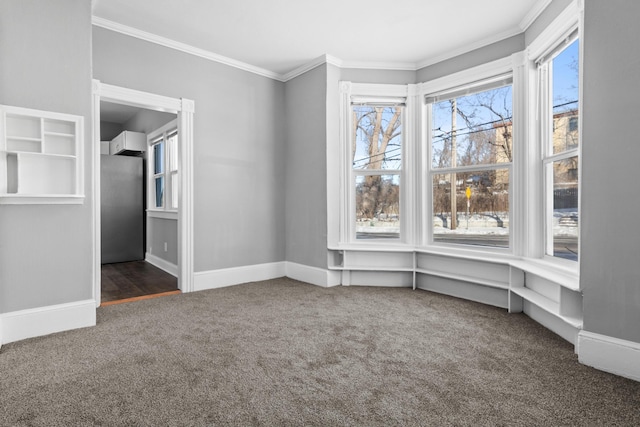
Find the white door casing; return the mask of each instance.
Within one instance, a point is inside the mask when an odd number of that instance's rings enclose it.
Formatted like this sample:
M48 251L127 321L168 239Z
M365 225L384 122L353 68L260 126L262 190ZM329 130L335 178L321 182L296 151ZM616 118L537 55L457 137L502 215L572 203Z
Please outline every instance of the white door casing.
M194 104L193 100L182 98L173 98L106 84L93 79L93 106L92 117L93 127L92 150L92 210L93 256L93 298L96 302L96 306L100 306L101 276L100 177L100 100L154 110L177 114L178 118L179 172L178 229L178 287L183 292L193 292L193 279L194 275L193 260L193 124Z

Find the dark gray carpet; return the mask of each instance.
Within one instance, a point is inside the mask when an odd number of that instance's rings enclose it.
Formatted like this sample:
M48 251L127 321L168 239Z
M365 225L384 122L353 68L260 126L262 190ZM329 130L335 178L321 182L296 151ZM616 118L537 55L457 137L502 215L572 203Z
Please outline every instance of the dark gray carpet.
M360 425L364 426L409 425L441 426L450 425L640 425L640 383L611 375L579 364L571 345L523 315L433 293L403 289L348 287L324 289L284 278L275 280L99 308L98 326L4 345L0 351L0 424L45 426L90 425L182 426L197 425Z

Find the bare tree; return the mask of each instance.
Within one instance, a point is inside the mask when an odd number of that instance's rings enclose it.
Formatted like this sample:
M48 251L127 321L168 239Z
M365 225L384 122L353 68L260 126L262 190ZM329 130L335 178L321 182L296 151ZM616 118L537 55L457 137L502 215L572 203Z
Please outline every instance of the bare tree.
M375 171L381 171L386 163L396 162L400 161L401 149L399 139L401 132L401 119L402 107L362 106L364 107L354 107L352 119L353 123L352 156L354 168ZM356 204L358 208L358 216L362 218L373 218L381 213L390 214L397 214L399 209L399 188L391 182L383 180L379 174L365 176L363 182L359 182L356 189ZM364 144L364 153L360 153L363 157L357 158L359 144Z
M486 91L441 102L434 105L435 128L432 140L432 165L437 168L510 163L513 159L511 88L505 87ZM469 172L448 174L448 186L433 184L433 204L434 214L445 220L444 211L452 216L447 228L456 229L457 212L466 210L465 187L473 187L471 199L474 212L490 214L496 217L495 212L508 211L508 170L497 168L493 170L475 173ZM449 194L444 194L447 189Z

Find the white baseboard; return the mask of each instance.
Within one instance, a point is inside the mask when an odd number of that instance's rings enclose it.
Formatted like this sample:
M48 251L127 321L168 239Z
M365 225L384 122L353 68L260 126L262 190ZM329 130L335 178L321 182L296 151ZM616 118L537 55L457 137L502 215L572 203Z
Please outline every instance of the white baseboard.
M145 252L145 261L162 270L176 277L178 276L178 266L167 261L159 257L148 252Z
M576 347L578 343L578 334L580 330L566 322L554 314L551 314L533 303L525 300L523 303L523 312L532 319L561 337Z
M286 275L286 262L276 262L274 263L269 263L207 271L194 273L194 291L220 288L250 282L266 280L282 277Z
M194 291L213 289L245 283L272 279L285 276L308 283L324 287L336 286L341 284L341 275L339 271L332 271L290 262L277 262L275 263L269 263L201 272L194 273Z
M617 375L632 379L636 381L640 381L640 343L620 339L586 331L580 331L578 335L578 358L580 362L588 366Z
M96 325L96 300L85 300L76 302L16 311L0 315L0 338L4 344L29 338L80 328Z
M290 278L322 287L329 287L336 286L341 284L341 271L334 271L300 264L291 262L286 262L286 276Z

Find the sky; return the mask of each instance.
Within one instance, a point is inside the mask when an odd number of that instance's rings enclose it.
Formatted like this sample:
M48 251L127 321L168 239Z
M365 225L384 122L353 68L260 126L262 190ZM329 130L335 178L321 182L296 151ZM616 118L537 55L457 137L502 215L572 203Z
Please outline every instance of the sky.
M553 98L553 105L557 106L578 99L578 74L577 63L579 48L579 40L575 40L552 60ZM451 117L449 101L444 101L434 105L433 112L433 128L438 130L433 130L433 142L435 151L441 150L443 145L442 137L451 131ZM358 134L354 168L361 169L366 167L368 156L366 148L367 144L361 140L362 136ZM472 121L477 124L488 124L485 126L491 128L491 123L500 118L483 108L474 108L475 116ZM512 109L511 102L512 91L497 90L500 94L496 99L494 107L502 113ZM399 150L397 145L390 145L387 150L387 157L389 161L384 164L383 169L396 169L400 167L399 156ZM460 143L464 138L464 134L469 131L462 117L458 116L457 121L457 127ZM572 104L561 106L554 108L554 112L558 112L576 108L577 104ZM464 109L464 99L461 99L458 107ZM390 107L386 112L389 117L393 114ZM354 107L358 109L366 109L371 107ZM472 109L466 108L467 113L471 113ZM401 142L399 137L395 142ZM471 99L473 95L465 98Z
M554 106L568 102L578 100L578 67L577 63L579 48L579 39L571 44L557 56L553 60L553 94ZM572 104L556 108L555 112L563 111L576 108L578 104Z

